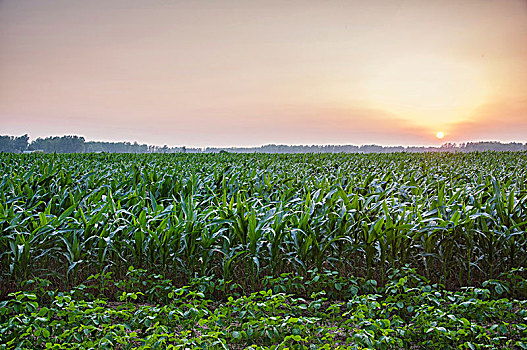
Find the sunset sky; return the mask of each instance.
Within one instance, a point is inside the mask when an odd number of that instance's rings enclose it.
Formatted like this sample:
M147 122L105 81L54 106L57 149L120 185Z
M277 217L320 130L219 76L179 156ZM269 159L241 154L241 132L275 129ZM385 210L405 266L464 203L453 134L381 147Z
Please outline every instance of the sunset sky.
M91 140L125 141L174 146L253 146L271 143L312 144L436 145L446 142L490 140L527 142L527 0L379 1L286 1L255 1L97 0L83 1L61 0L0 0L0 134L18 135L29 133L32 139L53 135L76 134ZM439 130L446 134L441 141L435 136Z

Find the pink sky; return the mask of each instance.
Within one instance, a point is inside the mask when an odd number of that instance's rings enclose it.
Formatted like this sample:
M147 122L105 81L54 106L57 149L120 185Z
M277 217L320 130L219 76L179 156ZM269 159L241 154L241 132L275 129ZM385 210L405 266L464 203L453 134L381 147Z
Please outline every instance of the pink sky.
M272 143L299 144L346 144L425 145L478 140L527 141L527 2L518 0L430 1L256 1L96 0L86 1L56 0L1 0L0 5L0 134L18 135L28 133L33 138L52 135L77 134L89 140L132 141L175 146L251 146ZM442 141L435 138L436 131L444 131L447 135Z

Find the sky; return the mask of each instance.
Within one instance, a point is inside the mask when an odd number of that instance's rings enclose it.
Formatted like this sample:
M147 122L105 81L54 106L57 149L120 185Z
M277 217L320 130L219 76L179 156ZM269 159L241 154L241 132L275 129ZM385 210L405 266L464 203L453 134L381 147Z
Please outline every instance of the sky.
M19 135L28 133L33 138L69 134L82 135L88 140L125 141L174 146L256 146L266 144L333 144L438 145L443 143L487 140L527 142L527 0L408 0L372 1L304 0L256 1L98 0L82 1L60 0L0 0L0 134ZM440 130L446 135L442 140L435 136Z

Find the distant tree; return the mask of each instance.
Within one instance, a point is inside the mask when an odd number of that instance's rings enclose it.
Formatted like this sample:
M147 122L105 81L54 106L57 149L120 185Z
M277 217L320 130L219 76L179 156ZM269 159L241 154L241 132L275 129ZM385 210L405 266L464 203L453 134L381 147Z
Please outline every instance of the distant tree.
M14 138L13 143L15 144L13 144L15 151L22 152L27 150L29 143L28 145L29 138L28 134L25 134L25 135Z
M3 135L1 136L0 137L0 152L14 152L14 150L12 138L11 136Z
M12 148L11 137L2 135L1 137L0 135L0 152L12 152Z
M85 138L74 135L67 135L69 136L56 137L38 138L30 144L30 149L35 150L42 150L47 153L51 153L55 152L60 153L83 153L85 150Z
M4 135L0 137L0 152L15 152L19 153L28 150L28 144L29 136L26 134L18 137Z
M457 147L458 146L454 143L453 143L447 142L449 143L445 143L441 146L441 150L446 151L455 151Z
M378 145L363 145L359 147L359 152L366 153L380 153L383 151L383 147Z

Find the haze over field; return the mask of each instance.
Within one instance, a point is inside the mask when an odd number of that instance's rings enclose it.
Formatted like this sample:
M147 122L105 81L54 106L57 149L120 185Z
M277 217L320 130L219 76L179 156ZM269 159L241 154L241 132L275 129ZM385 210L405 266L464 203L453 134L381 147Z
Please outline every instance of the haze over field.
M61 134L78 134L92 140L132 140L152 144L185 145L192 147L213 146L248 146L274 143L297 144L342 144L423 145L480 140L527 141L527 2L518 0L494 1L255 1L97 0L79 2L67 0L30 1L0 0L0 134L20 135L29 132L32 138ZM444 132L444 138L438 140L438 132Z

